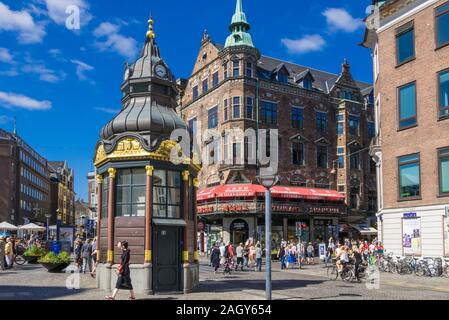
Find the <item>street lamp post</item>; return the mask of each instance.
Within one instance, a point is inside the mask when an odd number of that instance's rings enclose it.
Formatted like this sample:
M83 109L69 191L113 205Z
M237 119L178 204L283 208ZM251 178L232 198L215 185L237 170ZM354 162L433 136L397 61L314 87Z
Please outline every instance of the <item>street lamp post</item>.
M271 236L272 232L271 219L272 221L271 214L272 207L271 204L271 193L270 188L276 184L279 180L278 176L259 176L258 179L259 183L261 184L266 188L265 193L265 233L266 267L266 282L265 286L266 294L266 300L272 300L271 272Z
M51 214L47 213L45 215L47 221L46 228L46 239L48 242L49 238L49 221L51 217Z

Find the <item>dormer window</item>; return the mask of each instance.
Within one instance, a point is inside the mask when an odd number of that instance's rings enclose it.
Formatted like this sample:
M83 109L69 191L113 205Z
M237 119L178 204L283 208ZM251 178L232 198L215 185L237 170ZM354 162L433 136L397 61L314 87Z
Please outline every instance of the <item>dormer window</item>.
M312 80L309 78L305 78L303 81L303 87L306 89L312 89Z
M277 75L277 81L281 83L286 83L284 84L288 83L288 75L282 72L279 72Z
M340 97L342 99L349 100L353 100L353 95L351 91L349 91L343 90L342 92L341 90Z

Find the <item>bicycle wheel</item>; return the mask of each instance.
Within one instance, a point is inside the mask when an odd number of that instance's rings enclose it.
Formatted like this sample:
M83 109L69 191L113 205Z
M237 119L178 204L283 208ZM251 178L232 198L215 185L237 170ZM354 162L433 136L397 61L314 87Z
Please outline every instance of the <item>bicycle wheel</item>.
M342 273L341 276L343 280L343 281L350 282L351 282L354 277L354 273L352 269L353 268L345 268Z
M443 276L445 277L449 277L449 265L446 265L443 270Z
M17 255L14 260L14 261L17 265L21 265L25 264L26 261L22 255Z
M338 272L336 266L332 265L334 266L329 266L327 269L327 276L329 279L329 280L333 281L337 280L338 276Z

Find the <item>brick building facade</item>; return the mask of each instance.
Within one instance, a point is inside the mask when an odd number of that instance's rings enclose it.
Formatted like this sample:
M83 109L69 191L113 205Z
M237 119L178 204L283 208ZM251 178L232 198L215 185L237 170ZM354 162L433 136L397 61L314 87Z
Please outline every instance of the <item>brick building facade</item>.
M18 225L23 225L31 222L42 224L46 222L45 214L50 213L50 183L48 175L47 160L40 155L16 134L7 132L0 129L0 221L6 221Z
M373 11L368 20L373 21L372 28L367 29L363 45L373 50L373 55L377 122L376 131L377 136L371 153L378 162L379 190L379 236L388 250L400 255L412 254L430 256L440 256L449 254L449 232L448 228L449 200L449 139L447 133L449 129L449 46L449 2L445 0L392 0L388 1L373 1Z
M203 36L198 56L189 79L181 82L185 87L179 112L187 123L203 156L203 167L199 175L201 190L222 185L243 185L257 184L258 162L248 163L249 155L260 154L259 139L246 138L244 132L248 129L277 129L279 134L278 173L281 186L336 190L342 194L349 209L337 216L332 214L316 217L320 225L332 224L336 229L341 222L354 223L365 221L376 211L376 184L375 169L367 150L374 135L373 89L371 85L353 79L348 61L343 61L341 74L335 74L265 56L254 46L249 33L250 26L242 9L242 2L238 0L236 10L230 27L231 33L224 46L215 43L206 31ZM203 215L205 224L212 224L224 239L232 240L231 230L223 225L230 225L236 217L245 220L250 226L250 236L258 237L257 230L263 222L259 217L259 221L243 216L222 214L215 217ZM295 221L305 219L310 228L310 238L328 236L332 234L313 231L314 218L311 214L296 216L279 212L279 221L273 221L274 229L279 227L278 236L291 239ZM241 129L241 135L225 135L227 129ZM215 131L208 136L204 133L208 129ZM203 204L198 202L200 212Z

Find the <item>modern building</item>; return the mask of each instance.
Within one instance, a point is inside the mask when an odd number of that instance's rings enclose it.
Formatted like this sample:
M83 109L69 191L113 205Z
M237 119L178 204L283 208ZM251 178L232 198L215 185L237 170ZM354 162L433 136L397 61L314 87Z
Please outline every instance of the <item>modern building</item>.
M119 263L122 252L116 246L117 242L127 240L131 251L131 276L136 292L147 294L162 292L189 292L199 284L199 256L196 250L196 203L197 173L200 169L186 154L189 150L180 149L172 134L175 129L186 131L187 126L176 112L178 97L178 90L174 76L160 55L152 26L153 20L149 19L150 27L139 58L131 65L125 65L125 75L121 90L123 94L121 112L102 128L94 157L98 186L98 221L97 236L100 246L97 271L97 286L108 291L114 288L116 281L115 264Z
M230 34L224 46L214 42L206 31L203 36L192 74L187 81L178 81L183 87L182 105L179 110L203 156L202 170L199 175L198 213L211 237L237 242L249 237L263 239L264 222L263 199L257 179L261 166L260 156L253 162L248 161L252 156L271 153L268 143L265 150L259 149L260 137L270 137L264 132L259 135L259 129L278 130L279 184L273 197L273 237L277 242L282 238L293 240L297 237L297 225L302 225L301 236L305 241L343 236L366 236L374 232L371 226L375 221L376 203L376 171L368 151L374 132L373 88L370 84L358 81L352 77L349 62L343 61L340 75L262 55L253 42L249 32L250 26L243 11L241 0L237 0L236 10L229 28ZM226 130L239 129L241 134L229 135ZM246 132L256 132L256 139Z
M379 236L387 250L397 255L440 256L449 255L449 135L449 31L449 2L445 0L388 0L386 1L373 1L372 14L367 17L368 26L363 43L365 47L372 49L373 56L375 87L376 135L371 153L378 163L377 171L379 184L378 193L379 208L378 217Z
M47 160L38 153L16 134L5 131L0 128L0 221L6 221L16 225L23 225L31 222L42 225L46 224L46 219L45 215L50 213L50 184L47 166Z
M74 179L74 172L68 165L66 161L48 161L48 167L51 184L51 216L52 214L51 223L53 224L59 221L64 225L75 225L75 202Z

